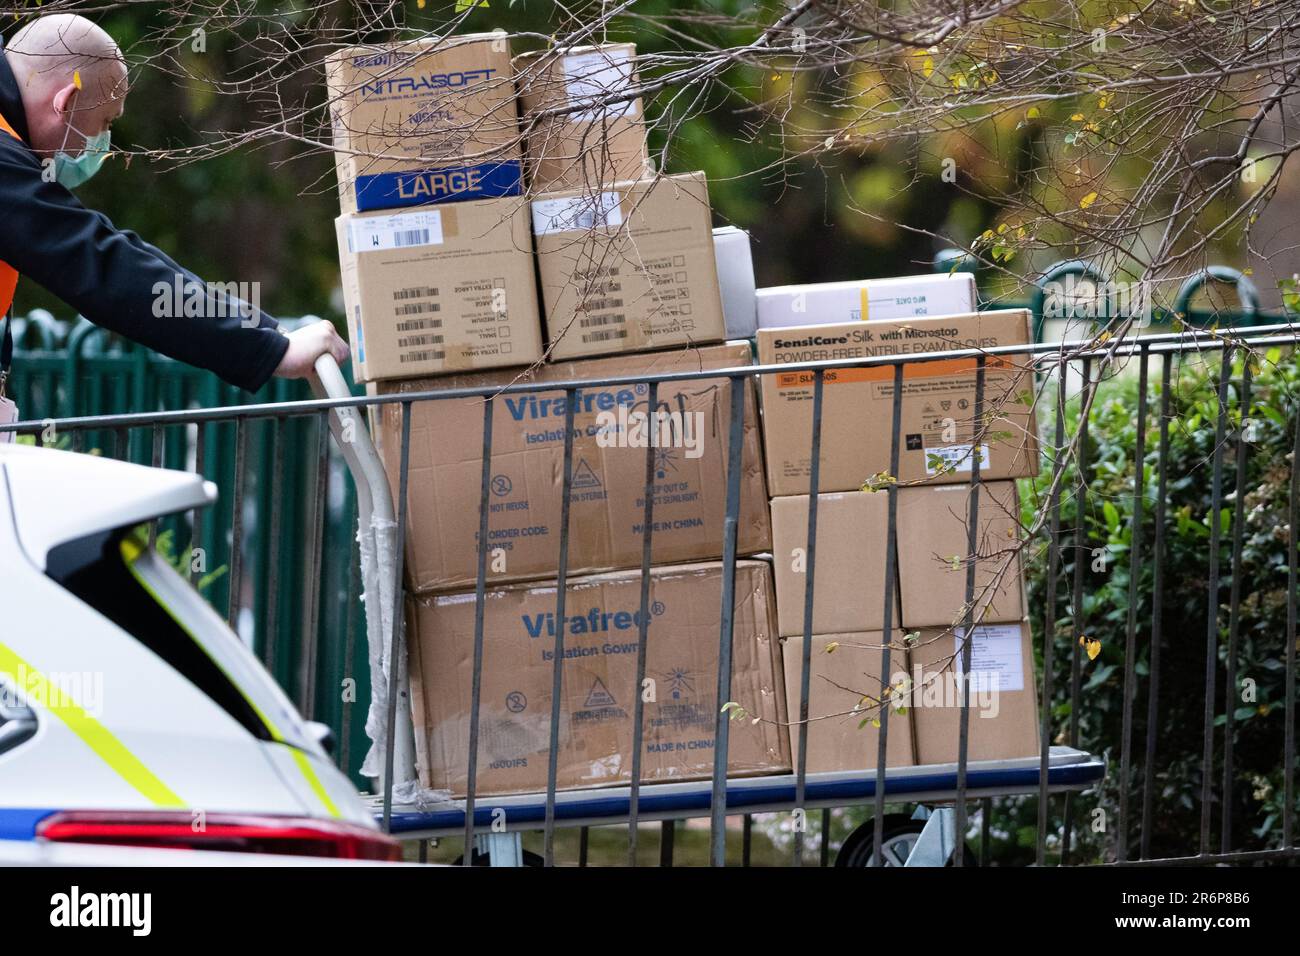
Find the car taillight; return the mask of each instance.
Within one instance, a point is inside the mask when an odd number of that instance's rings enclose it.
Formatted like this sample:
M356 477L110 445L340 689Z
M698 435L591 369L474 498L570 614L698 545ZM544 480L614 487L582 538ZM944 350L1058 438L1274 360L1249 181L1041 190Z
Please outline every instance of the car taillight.
M201 816L187 811L171 812L143 811L62 811L45 818L37 827L36 837L53 842L102 844L143 847L293 855L347 859L397 861L401 859L400 844L382 833L347 823L301 818L258 815L210 813Z

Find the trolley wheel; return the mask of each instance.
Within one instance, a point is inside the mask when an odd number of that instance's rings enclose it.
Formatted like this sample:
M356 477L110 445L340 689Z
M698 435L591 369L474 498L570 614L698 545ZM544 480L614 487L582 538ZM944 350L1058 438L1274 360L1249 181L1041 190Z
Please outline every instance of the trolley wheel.
M925 826L926 820L916 820L904 815L887 815L884 821L881 859L884 866L902 867ZM851 833L836 856L835 867L841 868L873 867L874 833L874 821L869 820ZM960 850L964 853L963 864L969 867L977 866L977 859L963 840ZM954 865L950 858L946 866Z
M522 851L522 865L527 868L544 868L544 857L529 851ZM485 853L475 850L473 856L471 865L475 867L486 867L491 865L491 858L490 853ZM453 866L463 866L463 854L454 861Z

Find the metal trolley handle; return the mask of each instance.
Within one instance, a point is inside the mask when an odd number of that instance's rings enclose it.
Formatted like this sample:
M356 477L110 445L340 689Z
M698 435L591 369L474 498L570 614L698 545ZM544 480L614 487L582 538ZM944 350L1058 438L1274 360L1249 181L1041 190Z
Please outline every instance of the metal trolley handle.
M397 585L396 524L394 503L383 464L361 413L354 406L342 406L332 409L329 418L331 432L355 483L358 506L358 533L371 677L371 708L366 721L366 730L374 744L364 769L375 770L373 762L382 761L386 750L388 681L388 666L391 650L396 647L394 627L401 624L394 616ZM398 696L394 734L394 786L415 780L415 760L406 654L398 654L396 687ZM354 397L335 359L327 353L316 360L311 386L318 397L336 399ZM381 787L387 774L380 770Z

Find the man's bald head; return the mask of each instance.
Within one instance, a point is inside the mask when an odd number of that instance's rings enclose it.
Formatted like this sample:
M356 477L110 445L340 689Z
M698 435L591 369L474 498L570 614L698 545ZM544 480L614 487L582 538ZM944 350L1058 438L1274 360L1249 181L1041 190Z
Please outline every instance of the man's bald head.
M86 18L72 14L57 14L35 18L16 32L5 48L6 57L17 81L26 114L30 147L42 156L51 156L60 148L75 156L84 146L86 139L104 132L122 112L127 91L127 67L118 46L104 30Z

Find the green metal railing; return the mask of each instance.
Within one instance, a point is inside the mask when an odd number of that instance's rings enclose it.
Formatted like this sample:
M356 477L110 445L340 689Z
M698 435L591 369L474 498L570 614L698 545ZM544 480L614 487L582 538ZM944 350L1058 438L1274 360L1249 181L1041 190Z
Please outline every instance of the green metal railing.
M356 500L353 486L332 449L320 512L324 517L319 565L312 561L318 490L319 422L313 418L244 421L242 460L237 422L215 422L189 428L122 431L94 429L62 436L51 434L44 443L148 465L193 471L214 482L221 493L215 505L194 517L179 514L159 523L158 549L177 564L253 649L306 716L332 726L340 764L360 783L357 771L365 751L364 720L369 701L364 619L359 600L359 572L355 564ZM109 334L83 319L69 325L40 310L14 321L16 353L8 391L24 418L52 419L311 399L306 383L275 379L254 396L228 385L210 373L167 358ZM237 469L245 475L240 519L243 545L237 561L231 553ZM319 600L314 616L304 600L284 596L313 594L305 575L319 566ZM284 322L290 328L315 318ZM233 589L232 573L238 570L239 586ZM308 637L316 622L319 640Z
M368 661L355 545L356 501L351 479L331 446L321 502L321 418L299 417L213 422L179 428L125 430L89 429L47 438L46 443L157 466L200 472L222 492L214 507L198 514L173 516L159 525L159 549L186 567L201 592L252 647L307 717L327 723L334 731L340 765L361 783L358 772L366 747L364 722L369 703ZM164 357L109 334L82 319L70 325L41 310L15 320L16 355L9 390L25 418L54 419L310 399L306 383L275 379L255 397L225 384L211 374ZM1217 265L1191 277L1178 292L1173 308L1152 315L1152 325L1167 327L1176 320L1191 326L1246 326L1289 321L1290 317L1260 312L1258 292L1245 274ZM981 300L980 308L1031 308L1036 340L1042 340L1048 285L1073 276L1105 285L1107 277L1082 260L1070 260L1047 269L1028 302ZM1241 305L1240 312L1193 311L1191 298L1211 280L1235 286ZM975 262L959 250L947 250L934 257L935 271L974 271ZM230 553L236 527L244 544L238 557ZM323 515L318 562L315 556L317 514ZM319 568L319 588L305 578ZM314 608L300 595L319 594ZM289 328L315 318L287 321Z
M1206 328L1214 325L1239 328L1291 322L1296 315L1261 312L1259 292L1250 277L1241 271L1228 266L1212 265L1192 274L1181 285L1170 308L1153 307L1150 315L1144 317L1153 328L1166 329L1179 327ZM1058 316L1045 315L1050 287L1072 278L1104 290L1113 280L1096 266L1083 260L1063 260L1046 269L1036 283L1028 301L990 299L980 294L979 309L1002 309L1029 308L1034 314L1034 340L1041 343L1047 320L1056 317L1078 321L1087 318L1078 312L1079 303L1060 303L1066 313ZM1213 282L1234 288L1239 304L1238 310L1192 308L1194 296ZM978 272L979 262L961 249L945 249L934 256L932 267L935 272ZM1085 330L1078 330L1070 336L1075 338L1086 334ZM1093 323L1104 324L1105 318Z

